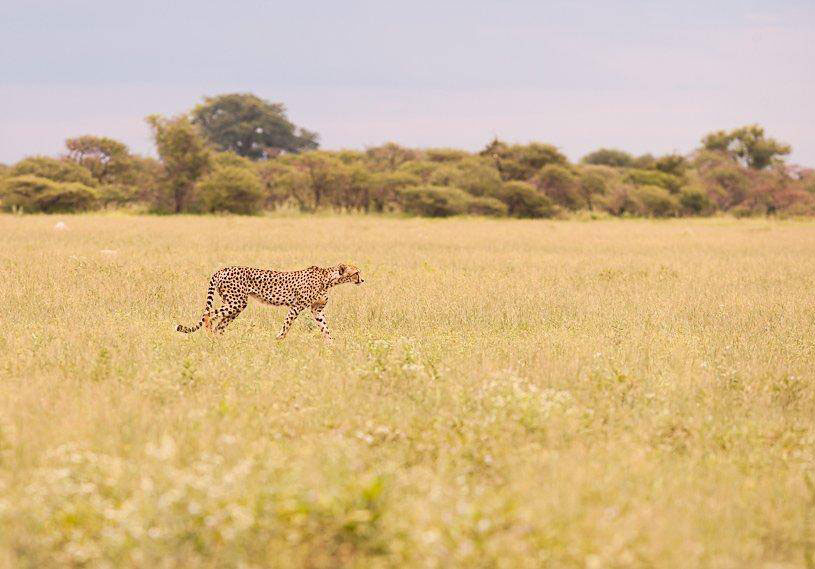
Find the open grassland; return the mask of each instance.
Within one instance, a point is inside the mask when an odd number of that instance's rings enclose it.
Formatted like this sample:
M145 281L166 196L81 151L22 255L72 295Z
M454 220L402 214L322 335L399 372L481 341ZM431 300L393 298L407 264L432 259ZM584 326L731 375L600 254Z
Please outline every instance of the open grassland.
M84 215L61 218L0 216L0 567L186 567L645 567L778 568L815 566L815 223L745 220L560 222L464 219L129 217ZM282 344L274 340L286 310L253 304L219 337L174 333L176 323L192 324L200 317L208 276L222 265L237 264L289 269L350 262L362 268L367 284L334 288L326 313L336 341L327 347L310 315L301 315ZM63 218L69 230L52 229Z

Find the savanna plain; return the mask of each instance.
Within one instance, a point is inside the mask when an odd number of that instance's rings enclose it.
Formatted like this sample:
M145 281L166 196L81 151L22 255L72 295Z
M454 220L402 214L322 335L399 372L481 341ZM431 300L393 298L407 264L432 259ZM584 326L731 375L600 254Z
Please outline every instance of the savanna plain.
M555 567L780 568L815 567L815 222L759 219L543 221L469 219L435 220L353 216L299 217L148 217L99 214L55 216L0 216L0 567ZM283 342L274 340L286 311L254 303L220 336L176 333L175 324L194 324L201 316L209 274L225 265L248 265L290 270L341 262L359 266L367 283L333 288L326 313L335 342L327 346L309 313L300 316Z

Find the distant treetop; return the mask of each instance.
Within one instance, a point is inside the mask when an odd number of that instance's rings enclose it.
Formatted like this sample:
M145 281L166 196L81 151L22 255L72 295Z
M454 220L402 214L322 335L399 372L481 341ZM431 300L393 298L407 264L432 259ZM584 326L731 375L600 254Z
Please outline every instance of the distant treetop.
M724 152L734 159L753 169L760 170L780 161L782 156L789 154L792 150L789 145L765 136L764 128L758 125L748 125L728 132L724 131L713 132L704 137L702 141L705 150Z
M312 150L318 148L318 134L299 127L289 121L283 104L268 102L252 94L233 93L210 97L206 97L204 103L195 107L191 113L192 121L200 127L203 134L216 149L223 151L231 151L239 155L255 160L272 157L284 152L295 153L306 150Z
M601 148L583 157L582 162L586 164L601 165L616 167L631 167L634 163L634 157L629 153L621 150L605 148Z

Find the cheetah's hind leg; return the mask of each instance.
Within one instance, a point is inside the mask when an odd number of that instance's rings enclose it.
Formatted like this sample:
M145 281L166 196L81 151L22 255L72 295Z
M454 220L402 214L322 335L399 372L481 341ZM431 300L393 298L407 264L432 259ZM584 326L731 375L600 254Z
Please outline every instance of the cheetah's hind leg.
M223 315L223 316L219 323L215 326L214 331L216 333L223 333L224 329L246 308L247 304L245 299L236 305L230 306L230 311Z

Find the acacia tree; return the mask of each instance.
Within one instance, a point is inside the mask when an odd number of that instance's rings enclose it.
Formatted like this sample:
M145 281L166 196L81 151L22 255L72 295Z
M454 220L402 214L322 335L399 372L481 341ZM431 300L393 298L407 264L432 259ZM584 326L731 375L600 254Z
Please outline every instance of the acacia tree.
M702 142L705 149L726 153L734 159L753 169L761 170L780 160L780 157L791 153L791 146L771 138L766 137L764 128L758 125L749 125L728 132L724 131L717 131L709 134L703 138Z
M405 163L417 160L420 154L417 151L404 147L392 142L388 142L383 145L366 149L365 158L371 169L375 171L387 171L392 172Z
M68 160L64 160L43 156L33 156L21 160L10 168L8 174L10 176L24 176L28 175L66 183L79 183L93 188L97 183L92 174L87 168Z
M492 157L503 180L528 180L543 167L549 164L564 164L568 162L565 156L553 145L534 142L526 145L510 145L495 138L491 143L480 152L481 156Z
M210 162L210 151L195 125L184 115L169 119L156 115L150 115L146 120L151 127L158 152L163 166L162 185L165 196L169 199L172 212L179 213L184 211L189 205L192 192L196 182L208 169Z
M126 145L110 138L86 135L67 139L65 144L68 151L67 158L87 168L99 184L109 184L113 183L128 184L132 183L134 164Z
M305 150L312 150L318 147L318 134L296 126L287 118L284 105L279 103L271 103L251 94L234 93L205 98L204 103L195 107L191 114L193 123L199 126L203 134L217 150L231 151L239 155L255 160L272 157L282 152L296 153Z

